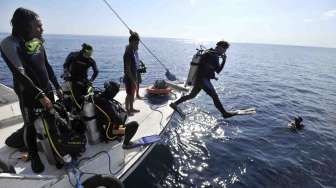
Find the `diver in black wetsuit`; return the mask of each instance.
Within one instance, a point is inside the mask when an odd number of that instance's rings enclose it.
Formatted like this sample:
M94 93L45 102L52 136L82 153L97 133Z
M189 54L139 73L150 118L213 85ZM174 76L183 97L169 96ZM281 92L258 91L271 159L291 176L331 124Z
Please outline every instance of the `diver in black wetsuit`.
M81 105L83 101L83 100L82 96L86 95L88 86L91 85L98 75L98 71L96 63L92 57L93 48L89 45L84 43L81 50L77 52L71 52L66 59L65 63L64 64L64 75L67 75L67 78L69 78L72 84L71 88L77 103L77 104ZM88 71L91 66L93 70L93 73L90 79L86 78L88 77Z
M55 76L52 68L48 62L45 50L43 44L42 34L43 30L41 21L35 12L22 8L17 8L11 20L12 28L12 34L1 41L1 54L13 75L13 80L14 90L18 97L24 123L24 127L20 130L13 134L6 140L6 144L11 147L20 147L20 144L14 143L24 139L24 143L28 149L32 169L35 173L39 173L43 171L44 167L39 157L37 152L36 133L34 125L34 120L37 118L34 112L34 109L39 108L51 109L53 106L54 96L50 82L56 88L58 97L62 97L62 91ZM13 139L14 136L17 140Z
M177 105L193 98L203 89L212 99L217 109L221 112L223 117L227 118L235 115L228 112L224 109L214 88L210 80L215 79L215 71L217 74L221 72L224 66L226 61L226 57L225 52L229 47L229 43L225 41L220 41L216 43L216 48L207 50L201 57L200 64L196 75L196 79L192 90L189 95L183 96L174 103L171 103L170 106L175 110L177 110ZM221 64L219 62L219 58L220 56L223 60Z

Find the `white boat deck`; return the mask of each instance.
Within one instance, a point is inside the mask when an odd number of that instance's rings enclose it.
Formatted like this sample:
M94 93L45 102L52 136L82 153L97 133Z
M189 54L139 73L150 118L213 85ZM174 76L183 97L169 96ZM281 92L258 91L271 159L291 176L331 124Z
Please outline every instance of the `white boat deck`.
M0 161L4 162L13 166L16 172L16 177L12 174L8 174L0 173L0 187L21 187L25 185L29 185L29 187L48 187L52 185L54 187L71 187L65 169L58 169L54 166L50 166L44 157L40 155L45 167L45 171L38 175L34 174L31 170L29 160L28 162L16 159L23 155L18 151L8 147L4 144L6 138L12 133L22 126L22 122L10 125L8 120L14 117L20 117L20 110L17 100L13 100L0 106ZM129 174L136 168L153 147L153 145L126 150L122 149L122 143L115 141L108 143L102 143L95 145L87 145L86 151L81 158L91 156L102 151L107 151L110 156L110 170L108 163L109 162L108 155L103 153L94 158L87 161L83 161L79 167L82 171L87 172L101 174L116 177L122 181L126 179ZM159 105L153 105L147 100L135 100L134 107L141 111L129 117L127 121L137 121L139 125L138 131L132 139L133 140L146 136L156 134L161 134L168 123L174 110L169 107L169 103L173 101L182 94L175 92L176 96L172 95L169 100ZM115 98L115 99L124 104L125 94L125 90L121 90ZM143 97L146 93L145 88L141 88L140 93ZM81 180L83 181L93 175L84 175ZM14 93L12 91L8 93ZM73 181L75 181L72 176Z

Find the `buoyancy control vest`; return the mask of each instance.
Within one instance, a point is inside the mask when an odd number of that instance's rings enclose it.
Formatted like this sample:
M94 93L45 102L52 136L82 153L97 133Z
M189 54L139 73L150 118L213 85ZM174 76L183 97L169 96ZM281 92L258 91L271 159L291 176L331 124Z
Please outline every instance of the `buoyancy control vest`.
M202 78L209 79L214 79L215 77L215 71L219 69L220 66L219 61L219 57L216 51L217 50L211 49L206 50L202 55L199 64L199 68L197 72L197 78L202 79Z
M75 158L85 151L86 142L86 138L84 134L76 131L72 127L72 125L64 106L58 101L53 104L53 108L51 110L47 111L43 109L35 109L35 111L37 118L34 122L34 126L36 130L38 144L42 150L46 157L49 164L55 165L63 163L63 158L65 155L69 155Z

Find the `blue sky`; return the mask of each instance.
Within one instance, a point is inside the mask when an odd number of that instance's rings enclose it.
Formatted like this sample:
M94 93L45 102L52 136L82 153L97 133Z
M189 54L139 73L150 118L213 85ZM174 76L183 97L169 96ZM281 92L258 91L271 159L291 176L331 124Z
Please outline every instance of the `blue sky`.
M284 44L310 46L336 47L336 0L141 0L107 0L111 5L130 26L130 27L139 32L141 36L156 37L188 38L196 41L225 39L231 42L239 42ZM9 22L15 9L20 6L31 9L38 13L42 19L46 34L71 34L127 36L128 32L107 7L102 0L15 0L0 0L0 32L10 32L11 28Z

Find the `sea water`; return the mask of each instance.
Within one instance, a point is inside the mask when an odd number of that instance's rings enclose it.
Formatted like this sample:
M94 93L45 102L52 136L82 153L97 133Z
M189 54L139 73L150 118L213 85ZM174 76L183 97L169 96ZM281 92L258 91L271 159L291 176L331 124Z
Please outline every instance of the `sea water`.
M232 43L227 53L227 62L222 72L212 82L226 110L250 107L256 107L258 114L223 119L214 106L211 98L202 92L194 99L179 105L188 114L186 120L181 120L178 115L173 115L169 129L163 134L163 142L155 147L145 160L125 181L126 187L186 187L273 187L295 187L336 187L336 49L311 47L255 44ZM64 62L69 52L79 50L84 42L92 45L94 49L93 56L97 63L99 74L94 83L96 87L102 87L104 81L111 79L118 82L123 75L123 54L128 41L127 37L80 36L61 35L45 35L45 45L49 60L60 82ZM143 38L145 43L180 80L186 80L191 59L200 43L185 39ZM138 54L147 66L147 73L143 75L143 85L148 85L159 79L164 79L165 71L141 45ZM0 82L12 87L11 73L1 58L0 63ZM302 116L305 129L294 131L287 128L287 123L296 116ZM215 46L215 42L202 42L208 48ZM0 34L1 40L8 34Z

